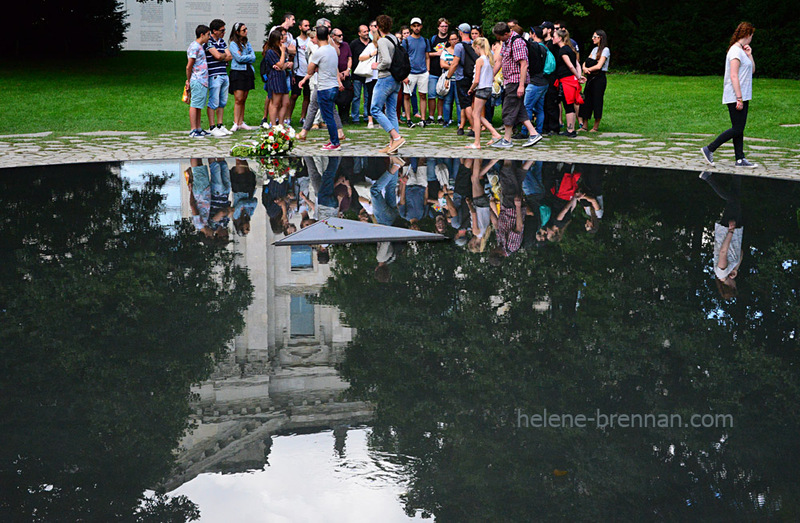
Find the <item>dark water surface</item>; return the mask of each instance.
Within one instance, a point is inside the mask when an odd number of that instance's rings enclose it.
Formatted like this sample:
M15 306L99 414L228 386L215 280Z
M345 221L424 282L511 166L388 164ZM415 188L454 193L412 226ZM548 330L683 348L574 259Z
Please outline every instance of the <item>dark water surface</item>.
M797 469L800 464L800 343L800 183L663 170L533 162L414 159L405 168L384 158L293 158L284 183L262 179L257 162L200 159L0 169L0 518L4 521L183 521L199 517L204 521L393 521L430 517L443 521L799 519ZM278 247L271 243L304 224L306 209L310 219L335 215L444 233L448 242Z

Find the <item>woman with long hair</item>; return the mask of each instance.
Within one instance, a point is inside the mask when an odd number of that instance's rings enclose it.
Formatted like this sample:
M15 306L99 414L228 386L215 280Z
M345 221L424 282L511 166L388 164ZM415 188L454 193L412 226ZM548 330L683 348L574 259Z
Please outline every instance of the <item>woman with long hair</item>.
M473 41L472 45L479 57L475 64L473 82L468 91L469 95L474 93L472 108L472 127L475 131L475 142L464 147L471 149L481 149L480 136L482 127L490 132L493 138L490 144L502 138L485 116L484 109L487 102L491 99L494 76L493 68L494 62L490 47L487 38L479 37Z
M264 117L268 123L267 127L282 122L285 118L285 108L289 106L286 103L289 93L286 80L286 69L291 67L292 62L286 60L286 48L284 44L286 37L285 32L279 27L272 30L263 48L263 58L266 64L268 73L264 79L264 88L268 95L265 100Z
M452 121L452 110L454 102L456 106L456 122L461 122L461 113L456 94L456 86L454 81L448 81L449 90L443 101L443 127L448 127ZM451 31L448 35L448 40L444 50L442 52L440 59L440 63L443 73L450 68L455 55L455 47L460 41L459 33L455 31Z
M723 132L712 142L700 150L707 162L713 166L713 152L729 139L733 141L736 163L737 167L755 168L756 164L751 163L745 158L743 148L743 135L747 117L749 102L752 98L752 77L755 69L755 65L750 44L755 30L754 26L747 22L740 22L731 38L728 51L726 57L722 103L727 105L731 122L731 128Z
M399 125L396 111L398 93L402 85L391 76L390 68L395 50L400 44L399 40L391 33L392 19L386 15L379 15L376 19L380 36L377 43L378 59L371 67L378 72L378 79L375 86L371 103L371 114L380 126L389 134L390 140L389 144L381 149L380 152L391 154L395 152L405 143L405 139L399 134Z
M575 67L576 57L576 52L571 41L569 33L566 29L562 28L555 31L553 35L553 43L560 47L556 61L555 75L557 79L555 83L556 87L560 87L563 93L563 103L566 115L567 129L560 134L570 137L576 137L575 124L576 119L575 110L575 103L582 104L583 100L580 94L580 88L581 72Z
M608 69L611 54L608 45L606 32L598 29L593 33L592 40L594 47L583 64L583 74L587 79L584 89L584 104L580 107L578 116L579 126L579 131L585 131L588 126L588 122L594 114L595 121L589 132L597 132L602 115L604 95L607 85L606 73Z
M230 131L236 131L240 129L253 130L257 128L246 124L244 120L245 105L249 92L255 88L255 77L253 65L257 57L251 45L248 41L246 24L238 21L233 27L229 40L229 47L232 57L230 75L229 93L234 96L234 123Z

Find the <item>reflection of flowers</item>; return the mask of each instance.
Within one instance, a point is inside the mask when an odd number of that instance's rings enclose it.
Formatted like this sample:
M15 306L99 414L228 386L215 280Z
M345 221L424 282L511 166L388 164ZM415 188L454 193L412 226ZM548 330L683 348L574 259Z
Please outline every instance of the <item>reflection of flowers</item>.
M281 157L260 157L256 159L257 165L256 173L261 176L273 179L279 183L283 183L289 177L294 175L296 171L289 158Z
M254 138L246 142L235 144L231 150L231 155L239 157L256 157L277 156L287 154L294 146L294 139L296 134L293 128L289 126L276 125L268 129L260 128Z

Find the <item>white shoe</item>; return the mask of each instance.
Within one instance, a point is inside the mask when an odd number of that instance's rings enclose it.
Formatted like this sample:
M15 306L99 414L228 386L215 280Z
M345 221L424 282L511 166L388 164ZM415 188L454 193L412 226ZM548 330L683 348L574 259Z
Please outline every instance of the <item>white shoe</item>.
M235 123L234 123L231 128L230 131L232 133L242 129L242 127Z
M248 130L255 130L260 128L257 126L251 126L243 122L240 127L241 129Z
M214 127L210 132L211 136L213 136L219 138L227 136L220 128Z
M374 128L374 124L370 122L371 123L368 123L367 127L368 129L372 129Z
M232 131L228 130L224 125L222 125L217 127L217 129L218 129L224 133L225 135L229 135L233 134Z

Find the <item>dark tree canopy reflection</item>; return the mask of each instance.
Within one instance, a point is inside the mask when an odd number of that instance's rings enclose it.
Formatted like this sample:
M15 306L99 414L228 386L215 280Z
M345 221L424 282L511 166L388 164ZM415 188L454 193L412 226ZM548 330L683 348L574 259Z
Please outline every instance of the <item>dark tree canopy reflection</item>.
M800 391L797 327L800 323L800 249L794 217L799 187L776 183L747 194L756 181L744 181L745 204L750 211L748 250L737 299L722 301L708 272L712 253L703 232L719 218L722 205L708 187L697 179L625 175L606 180L606 218L596 234L567 233L561 242L511 256L499 267L490 267L485 256L454 247L421 244L409 247L393 263L390 283L378 283L373 276L376 260L374 245L334 249L334 274L319 298L342 309L346 322L358 331L340 368L354 395L377 403L373 446L402 457L411 483L405 501L408 513L422 511L444 521L479 521L641 519L798 517L798 487L793 479L800 455L798 440ZM550 413L676 413L688 421L692 414L732 414L733 428L520 428L518 413L535 414L546 408Z
M0 433L4 436L0 452L0 512L3 520L181 521L198 517L197 507L183 496L172 500L159 495L143 504L143 491L156 485L172 468L174 447L188 426L189 386L208 375L213 359L243 325L242 315L252 296L246 271L235 267L228 251L204 247L184 223L172 231L159 225L164 177L153 175L139 191L133 189L107 166L80 166L30 172L31 178L8 172L0 178L0 326Z

